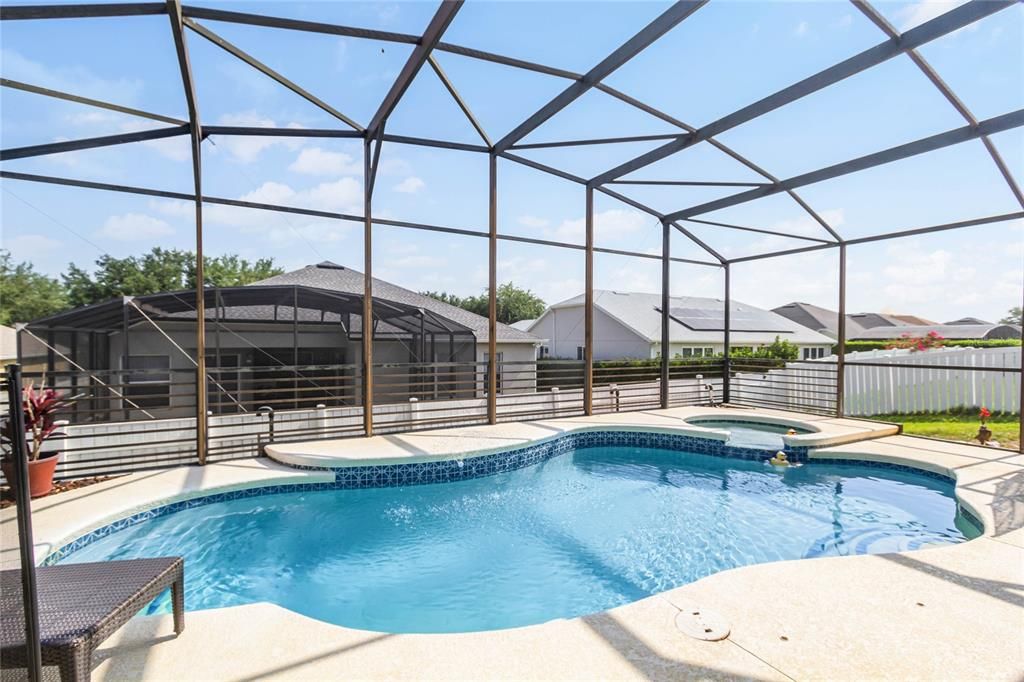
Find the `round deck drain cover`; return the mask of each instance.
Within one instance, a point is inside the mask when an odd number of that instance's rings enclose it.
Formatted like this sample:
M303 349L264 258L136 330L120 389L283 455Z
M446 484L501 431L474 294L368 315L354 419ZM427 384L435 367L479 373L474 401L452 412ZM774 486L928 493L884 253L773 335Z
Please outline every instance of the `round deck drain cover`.
M691 606L680 611L675 618L676 627L685 634L694 638L707 641L717 641L727 638L731 631L728 623L723 616L711 610L696 606Z

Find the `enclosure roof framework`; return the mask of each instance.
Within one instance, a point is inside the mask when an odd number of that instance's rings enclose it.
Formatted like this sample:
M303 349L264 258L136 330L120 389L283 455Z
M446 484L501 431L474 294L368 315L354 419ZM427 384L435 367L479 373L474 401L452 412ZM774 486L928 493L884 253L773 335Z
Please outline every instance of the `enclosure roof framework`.
M510 161L569 181L622 202L672 227L711 256L707 261L676 258L671 260L716 266L871 241L1009 221L1024 218L1024 194L990 137L1024 126L1024 109L979 120L919 52L920 48L1014 5L1013 0L972 0L901 33L867 2L852 0L853 5L878 28L883 39L871 47L698 128L604 83L609 75L692 16L698 15L706 0L680 0L669 7L584 74L444 41L444 34L462 7L461 0L442 1L423 33L418 35L183 4L176 0L161 3L6 5L0 7L0 19L5 21L169 15L188 106L187 120L5 78L1 86L156 121L160 126L141 131L0 150L3 161L189 135L196 146L213 135L361 139L373 148L366 181L371 190L384 142L480 153ZM787 178L778 177L724 144L716 136L903 55L908 57L963 119L965 125ZM971 141L980 141L1021 210L947 223L891 231L847 240L796 192L800 188ZM208 21L412 45L406 63L366 126L326 103L315 93L305 90L203 25ZM201 36L326 112L343 128L316 129L200 125L201 103L195 99L186 38L189 33ZM570 81L562 91L509 132L497 137L481 125L449 76L440 67L431 52L442 52ZM600 92L677 129L678 133L650 135L627 129L615 137L529 143L522 140L590 90ZM480 144L387 133L386 124L410 86L425 70L437 77L480 137ZM763 182L738 183L700 177L635 180L622 177L705 141L762 178ZM642 142L662 142L653 149L589 178L517 154L519 150ZM823 232L821 239L792 231L699 219L704 214L778 194L788 195ZM201 195L198 148L195 155L196 189L193 194L4 171L3 178L191 200L357 221L367 218L294 207L252 203ZM740 191L720 198L663 212L611 188L628 184L674 186L737 187ZM781 250L767 244L751 255L728 258L702 239L686 224L690 222L719 230L767 234L810 243L805 246ZM373 223L483 237L489 236L485 231L371 218ZM570 248L584 248L563 242L499 235L503 239ZM649 254L590 247L593 251L659 258ZM667 65L662 80L670 81L672 70Z
M301 324L324 323L347 326L350 332L361 333L362 295L300 285L282 284L226 287L206 287L205 292L205 308L207 321L217 320L225 322L293 322L293 309L298 309L297 320ZM138 296L117 298L55 314L32 322L27 328L38 331L52 330L115 331L122 329L126 309L135 307L157 322L195 321L197 308L195 290L181 290ZM472 335L474 331L465 325L414 305L384 298L374 298L374 320L379 321L378 332L418 334Z

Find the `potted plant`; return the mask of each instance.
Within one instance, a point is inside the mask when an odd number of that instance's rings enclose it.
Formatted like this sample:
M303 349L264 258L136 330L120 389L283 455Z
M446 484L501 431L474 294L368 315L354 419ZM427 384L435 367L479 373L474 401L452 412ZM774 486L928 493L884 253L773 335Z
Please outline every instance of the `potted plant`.
M44 445L48 440L64 435L57 431L57 414L69 405L70 401L54 388L36 387L31 382L23 388L23 407L27 442L25 455L28 460L29 495L34 498L48 494L53 489L53 477L60 453L56 450L44 450ZM8 419L3 428L3 440L6 447L5 457L2 461L2 470L9 484L13 481L15 458L16 454L13 448L13 420Z
M987 444L991 438L993 433L987 425L987 421L991 416L991 414L987 407L982 406L979 411L980 425L976 439L983 445Z

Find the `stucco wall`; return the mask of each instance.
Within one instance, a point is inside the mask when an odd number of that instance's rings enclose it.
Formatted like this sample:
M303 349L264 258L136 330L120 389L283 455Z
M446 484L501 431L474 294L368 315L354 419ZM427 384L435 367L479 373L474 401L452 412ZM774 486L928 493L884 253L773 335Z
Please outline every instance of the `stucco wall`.
M549 309L529 332L535 336L548 339L551 358L577 359L577 348L584 345L584 310L582 306L578 307ZM651 344L609 316L599 309L594 310L594 356L596 360L606 360L626 358L644 358L651 357Z

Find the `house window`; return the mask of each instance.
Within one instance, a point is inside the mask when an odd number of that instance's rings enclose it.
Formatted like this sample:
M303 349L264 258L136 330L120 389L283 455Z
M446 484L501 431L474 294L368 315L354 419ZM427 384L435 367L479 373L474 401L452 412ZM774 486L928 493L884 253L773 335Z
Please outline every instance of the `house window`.
M825 349L820 347L814 348L803 348L802 351L803 355L803 359L817 359L825 357Z
M550 355L550 350L549 346L541 346L539 350L539 358L542 359L548 358Z
M585 350L584 346L578 346L577 349L577 360L584 360L584 350Z
M157 408L170 406L170 357L165 355L146 355L144 356L128 356L127 361L121 360L125 370L131 370L125 374L123 395L140 408ZM128 403L127 407L134 407Z

